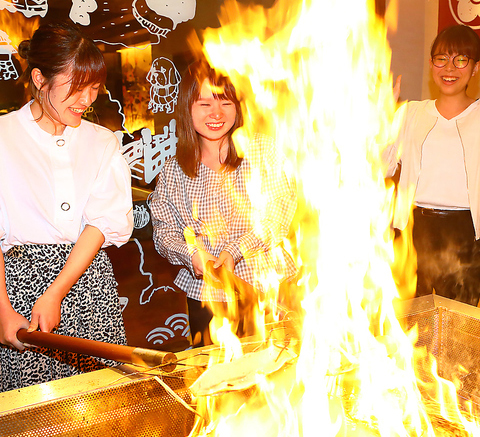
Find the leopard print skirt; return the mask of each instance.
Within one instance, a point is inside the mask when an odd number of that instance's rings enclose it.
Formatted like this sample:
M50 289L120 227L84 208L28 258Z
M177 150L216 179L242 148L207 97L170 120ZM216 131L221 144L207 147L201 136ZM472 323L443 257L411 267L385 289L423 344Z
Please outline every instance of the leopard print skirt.
M119 344L126 344L126 337L112 265L105 251L100 250L89 267L72 288L62 302L61 311L61 321L56 333L63 335ZM30 320L32 307L36 301L60 273L73 247L73 243L66 245L31 245L15 246L4 254L6 286L9 298L14 310ZM29 348L22 352L0 344L0 391L7 391L62 378L119 364L115 362L74 353L45 348Z

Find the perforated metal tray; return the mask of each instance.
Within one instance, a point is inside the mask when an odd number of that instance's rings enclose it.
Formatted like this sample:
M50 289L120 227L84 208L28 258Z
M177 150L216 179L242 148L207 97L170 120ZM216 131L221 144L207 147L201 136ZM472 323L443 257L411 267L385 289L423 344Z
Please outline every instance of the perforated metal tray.
M480 408L480 308L438 296L430 295L402 302L396 306L397 317L405 329L409 329L418 323L418 334L417 347L425 347L436 359L438 375L443 378L457 383L457 394L464 399L468 400L475 404L477 412ZM422 370L418 370L420 375Z
M203 370L203 364L191 366L178 366L174 372L167 373L157 370L150 370L145 374L141 369L127 366L122 369L105 369L5 393L0 393L0 436L42 437L55 436L75 437L146 436L162 436L183 437L188 435L193 425L195 414L187 409L154 378L159 378L184 401L189 405L191 398L188 387ZM199 351L191 351L192 355L197 356Z
M38 436L84 436L88 437L109 436L159 436L172 437L188 435L194 422L194 414L183 406L151 376L144 375L138 378L127 377L119 370L108 369L36 386L0 395L0 435L29 437ZM396 305L397 316L404 329L409 329L418 323L419 331L417 346L424 347L436 358L439 375L447 380L460 379L461 386L458 392L459 396L470 401L480 410L480 308L432 295L401 302ZM201 372L201 367L207 362L208 353L199 361L199 350L191 350L179 356L186 365L169 374L157 373L168 386L187 403L192 402L188 387ZM459 367L466 370L462 373L458 372ZM190 356L192 367L188 366ZM73 389L74 382L79 388Z

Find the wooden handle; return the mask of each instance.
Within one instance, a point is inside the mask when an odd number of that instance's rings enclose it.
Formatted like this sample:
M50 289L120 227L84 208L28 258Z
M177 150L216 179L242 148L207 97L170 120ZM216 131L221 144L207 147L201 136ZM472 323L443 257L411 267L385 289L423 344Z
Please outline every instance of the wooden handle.
M139 365L151 367L161 366L161 369L167 372L173 371L176 367L177 358L173 353L120 345L50 333L46 333L39 331L29 332L22 328L17 333L17 337L21 342L38 347L43 347L77 353L112 360L119 362Z

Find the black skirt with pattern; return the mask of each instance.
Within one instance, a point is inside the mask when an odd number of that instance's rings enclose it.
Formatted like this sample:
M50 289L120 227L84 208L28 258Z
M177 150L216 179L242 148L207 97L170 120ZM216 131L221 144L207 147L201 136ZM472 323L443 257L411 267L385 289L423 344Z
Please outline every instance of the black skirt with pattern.
M126 337L112 265L105 251L100 250L86 271L72 288L62 302L61 309L61 321L56 333L63 335L118 344L126 344ZM16 245L4 254L6 287L10 301L15 311L30 320L32 307L36 301L60 273L74 245ZM112 361L51 349L33 347L21 352L0 344L0 391L7 391L87 372L118 364Z

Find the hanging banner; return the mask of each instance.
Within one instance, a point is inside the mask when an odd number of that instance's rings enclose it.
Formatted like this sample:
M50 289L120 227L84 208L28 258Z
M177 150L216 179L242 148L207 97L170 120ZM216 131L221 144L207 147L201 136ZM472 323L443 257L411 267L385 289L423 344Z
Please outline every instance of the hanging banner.
M439 25L438 27L439 31L450 25L461 24L469 26L478 32L480 32L480 2L476 0L439 0Z

